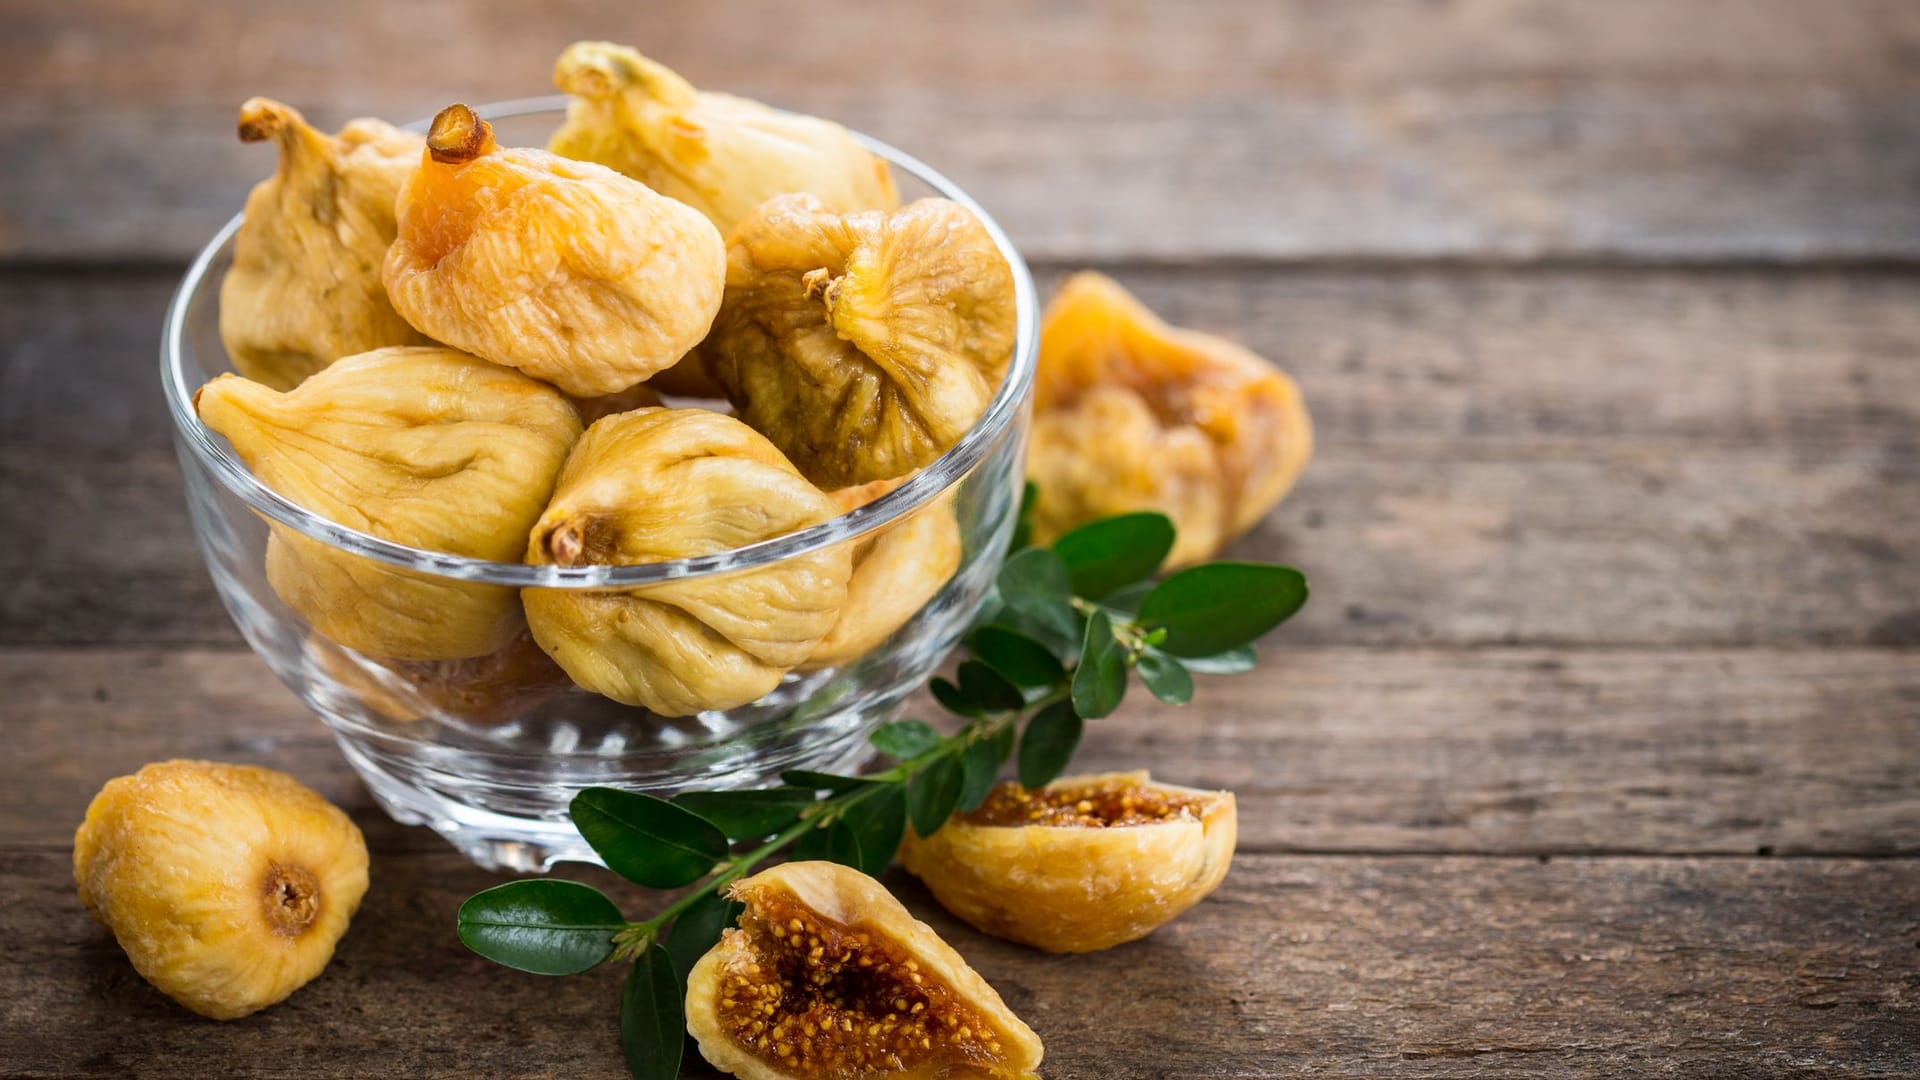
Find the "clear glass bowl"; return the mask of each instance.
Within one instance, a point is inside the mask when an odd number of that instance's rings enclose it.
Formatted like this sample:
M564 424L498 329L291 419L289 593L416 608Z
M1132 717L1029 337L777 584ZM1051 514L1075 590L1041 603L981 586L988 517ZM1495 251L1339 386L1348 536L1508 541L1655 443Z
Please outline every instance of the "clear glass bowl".
M193 262L168 312L162 344L162 373L195 532L219 593L245 638L271 669L329 725L347 758L388 813L404 823L429 825L481 865L526 871L593 856L566 819L567 803L583 785L606 785L668 794L690 788L766 785L784 768L849 769L868 755L867 736L929 678L984 602L1017 518L1036 349L1037 306L1029 272L999 226L952 182L895 148L863 137L867 146L893 163L905 198L934 193L967 205L985 224L1014 271L1019 332L1006 379L981 419L956 446L895 491L823 525L720 555L640 566L570 568L486 562L396 545L320 518L262 486L195 414L191 395L206 380L232 369L218 335L218 292L240 218L230 221ZM491 658L441 663L402 663L361 655L318 634L276 595L264 572L270 520L348 557L376 560L417 574L502 586L583 590L743 572L874 534L920 513L950 512L957 521L962 550L957 570L924 606L875 649L841 666L789 674L771 695L743 707L671 719L613 702L567 684L528 640ZM565 98L542 98L483 107L504 145L542 145L562 116Z

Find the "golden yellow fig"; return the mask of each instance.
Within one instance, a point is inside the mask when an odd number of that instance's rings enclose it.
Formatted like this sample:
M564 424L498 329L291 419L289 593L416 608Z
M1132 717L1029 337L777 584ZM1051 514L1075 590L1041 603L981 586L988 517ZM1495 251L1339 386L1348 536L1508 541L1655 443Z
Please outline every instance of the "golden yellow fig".
M978 219L961 205L943 199L922 199L896 211L841 214L809 195L785 195L769 200L739 224L729 238L726 293L722 311L701 351L709 369L745 421L768 436L813 482L832 489L901 476L931 461L965 434L990 401L1009 361L1017 322L1011 269Z
M984 932L1053 952L1092 952L1143 937L1208 896L1226 875L1237 839L1234 795L1152 783L1145 771L1064 778L1034 791L1009 782L999 785L976 811L957 814L930 838L909 833L900 858L948 910Z
M641 383L618 392L594 397L571 399L584 424L589 425L603 417L640 408L662 406L662 399L659 392L649 383Z
M489 125L466 106L455 104L436 116L422 163L402 191L398 203L398 237L386 255L384 282L395 309L428 336L551 383L571 395L589 397L621 391L676 363L706 335L719 304L724 277L724 246L716 229L697 212L609 169L531 149L501 149Z
M183 1006L210 1019L236 1019L281 1001L324 970L367 889L368 856L360 831L339 809L286 774L253 766L177 760L153 764L108 782L92 801L75 837L74 866L79 896L89 912L112 932L140 975Z
M751 570L620 590L526 589L522 599L534 638L581 687L669 717L747 704L769 693L830 632L846 600L852 558L845 544ZM824 522L836 514L834 502L803 478L771 443L734 418L701 409L645 408L604 417L589 428L567 460L549 505L533 527L525 555L529 563L568 566L645 564L721 553Z
M832 631L816 646L805 667L820 668L852 662L872 651L922 609L958 569L962 548L960 533L950 498L945 497L855 542L847 602ZM905 477L837 490L829 494L842 513L851 512L905 483Z
M686 979L686 1021L703 1057L716 1068L745 1080L902 1080L1015 1080L1032 1076L1044 1055L1041 1042L964 959L868 875L830 862L798 862L781 865L734 883L729 895L747 905L735 928L697 962Z
M1081 523L1124 512L1157 510L1173 518L1179 532L1169 567L1204 560L1259 521L1290 489L1312 453L1311 424L1297 388L1288 376L1242 347L1214 336L1167 326L1114 281L1096 273L1080 273L1063 284L1044 317L1027 472L1040 489L1033 517L1036 543L1047 543Z
M440 347L387 348L340 360L285 394L230 375L203 385L194 402L204 424L227 438L257 478L283 497L334 522L403 545L478 559L516 562L581 426L573 407L557 390L513 371ZM266 557L268 578L279 597L326 637L366 655L401 660L454 660L487 655L505 647L523 629L516 593L509 588L431 576L342 551L274 523Z
M483 656L460 660L408 661L367 657L344 649L319 634L309 636L308 653L330 677L350 688L362 702L387 719L405 724L432 717L478 726L495 726L518 720L525 712L573 686L572 681L533 640L525 629L505 647Z
M864 148L842 126L813 117L780 112L752 100L695 89L679 75L627 46L589 41L570 45L555 64L554 83L573 97L566 120L548 146L555 153L608 166L704 213L724 234L762 202L776 195L803 191L839 212L894 208L899 199L887 164Z
M280 156L277 173L254 187L247 201L244 221L234 240L233 261L220 286L219 329L226 349L238 373L276 389L289 389L338 358L385 346L426 343L426 339L393 309L381 281L381 265L396 234L395 202L401 186L416 167L423 139L372 119L353 120L335 137L316 131L290 106L256 96L241 107L238 131L243 142L276 141Z

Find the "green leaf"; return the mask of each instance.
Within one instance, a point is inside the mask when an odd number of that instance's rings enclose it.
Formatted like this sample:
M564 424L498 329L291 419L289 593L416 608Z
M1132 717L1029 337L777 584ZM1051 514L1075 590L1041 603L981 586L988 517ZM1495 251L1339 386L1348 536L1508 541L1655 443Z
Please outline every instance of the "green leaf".
M707 893L699 898L674 920L664 944L682 988L692 967L719 939L723 930L733 925L745 905L716 893Z
M1141 680L1155 697L1169 704L1184 705L1192 701L1194 685L1190 672L1180 661L1157 650L1149 649L1140 656L1137 667Z
M1111 622L1105 611L1098 611L1088 620L1080 662L1075 670L1070 694L1073 707L1083 719L1098 719L1111 714L1123 700L1127 679L1127 653L1114 636Z
M844 820L836 819L827 824L802 835L791 850L794 860L826 860L857 869L862 869L863 854L856 835Z
M1052 546L1067 569L1074 594L1096 600L1120 588L1153 575L1164 562L1175 541L1175 528L1170 518L1158 512L1138 512L1100 519L1080 526L1058 539Z
M1139 623L1144 628L1164 627L1168 632L1162 650L1178 657L1206 657L1251 643L1299 611L1309 597L1305 576L1293 568L1266 564L1219 562L1190 567L1163 580L1140 606Z
M1241 646L1208 656L1183 658L1182 663L1190 672L1202 674L1227 675L1244 673L1253 669L1257 663L1257 655L1253 646Z
M621 995L621 1046L631 1076L638 1080L674 1080L678 1075L686 1040L682 990L670 954L657 942L649 946L636 960Z
M957 715L969 717L979 717L983 711L978 704L967 699L954 683L942 677L936 677L929 682L929 689L932 695L943 708Z
M1056 656L1042 643L1029 636L1004 627L988 626L975 631L969 644L976 657L1018 687L1037 690L1055 687L1065 680L1067 672Z
M719 828L732 840L757 840L778 832L796 821L804 810L816 802L815 790L795 787L777 787L762 789L691 791L675 796L673 802L704 818Z
M876 730L868 739L881 753L903 761L917 757L939 746L942 741L941 735L929 725L917 719L908 719L887 724Z
M1058 777L1070 761L1082 736L1084 722L1069 702L1058 702L1038 712L1028 723L1019 743L1018 776L1021 784L1030 788L1041 787Z
M960 715L971 717L982 717L997 713L1018 710L1025 705L1025 697L1015 686L993 668L978 660L970 659L962 662L957 669L957 684L936 678L929 687L942 706Z
M964 768L958 757L949 755L938 758L913 778L908 789L908 805L912 826L920 837L932 836L945 822L958 804L965 780Z
M1122 587L1100 598L1101 606L1132 616L1137 613L1141 604L1158 584L1151 580L1144 580Z
M1026 547L1031 543L1032 527L1032 515L1039 493L1037 485L1031 481L1027 481L1024 486L1009 550L1016 551Z
M962 754L963 783L957 809L964 811L970 811L978 808L992 789L997 779L999 760L994 746L988 740L976 740L970 744Z
M472 951L495 962L519 970L546 975L570 975L590 970L612 954L614 934L626 925L619 908L600 891L588 885L564 880L541 879L508 882L473 895L462 904L457 915L457 937Z
M782 772L780 777L788 785L810 791L829 791L837 794L856 790L875 782L864 778L843 776L810 770L795 769Z
M996 766L1005 762L1013 753L1015 748L1016 732L1014 724L1008 723L995 730L990 740Z
M893 784L885 791L850 809L844 822L853 833L861 853L860 869L871 876L877 876L892 862L901 844L907 824L906 790L904 785Z
M630 881L655 889L677 888L702 878L729 854L727 837L720 828L688 809L648 794L601 787L582 789L569 804L572 822L611 870Z
M1027 548L1015 553L1002 565L995 584L1005 609L998 621L1017 629L1040 628L1040 634L1072 637L1076 635L1078 621L1073 609L1071 582L1064 564L1054 551L1043 548Z

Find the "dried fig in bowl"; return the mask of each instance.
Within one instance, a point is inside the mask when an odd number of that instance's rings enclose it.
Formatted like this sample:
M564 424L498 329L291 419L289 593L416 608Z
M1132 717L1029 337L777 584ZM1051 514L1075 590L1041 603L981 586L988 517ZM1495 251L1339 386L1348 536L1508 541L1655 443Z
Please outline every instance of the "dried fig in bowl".
M980 220L959 203L925 198L895 211L841 214L809 195L784 195L767 201L739 224L728 239L726 299L701 355L745 421L766 435L815 483L833 489L901 476L930 462L961 438L983 412L1006 370L1015 336L1016 316L1012 272Z
M424 160L398 197L398 237L387 253L383 281L394 306L411 324L431 337L553 384L572 396L589 397L621 391L675 364L706 335L719 304L724 276L724 246L716 229L698 212L610 169L529 149L501 149L489 125L466 106L455 104L436 116Z
M1236 843L1237 818L1234 795L1153 783L1145 771L1064 778L1038 790L1004 782L974 811L956 814L930 838L909 832L900 856L906 869L920 877L944 907L982 931L1052 952L1091 952L1141 938L1202 900L1225 878Z
M672 717L747 704L774 690L786 672L803 662L833 627L846 600L852 555L844 543L749 570L626 589L526 589L522 597L533 637L578 685L618 701ZM731 417L700 409L645 408L604 417L589 428L567 460L550 503L534 525L525 553L528 563L563 566L634 565L718 554L827 521L838 509L761 436Z
M399 347L344 358L285 394L230 374L210 381L195 394L195 406L206 427L224 436L258 479L285 498L331 521L407 546L491 561L515 561L582 426L571 403L555 389L505 368L441 347ZM424 574L348 552L273 522L267 553L267 577L278 596L326 637L367 655L400 660L455 660L491 654L510 643L523 625L512 589Z
M842 126L813 117L780 112L752 100L697 90L674 72L630 48L605 42L578 42L566 49L556 64L554 82L572 97L565 122L548 144L551 152L608 166L704 213L724 234L768 197L803 191L839 212L894 208L899 200L887 163L866 150Z
M729 894L746 905L737 926L695 964L686 979L686 1021L703 1057L716 1068L746 1080L828 1080L841 1077L964 1080L1015 1080L1032 1076L1042 1059L1043 1044L963 958L870 877L849 868L827 862L797 862L775 867L733 884Z
M240 109L239 132L242 142L274 141L280 154L277 173L256 185L247 199L243 224L233 239L233 260L220 286L219 327L222 340L237 372L274 389L287 390L338 358L385 346L427 343L425 338L393 309L381 281L381 266L397 230L394 206L400 188L417 165L423 139L373 119L353 120L333 137L317 131L291 106L256 96Z
M960 530L950 495L917 510L904 518L859 538L853 545L853 566L847 601L832 631L818 644L804 667L817 668L849 663L871 652L915 615L938 593L959 567L962 551ZM849 512L897 488L906 478L841 489L829 494L842 513Z

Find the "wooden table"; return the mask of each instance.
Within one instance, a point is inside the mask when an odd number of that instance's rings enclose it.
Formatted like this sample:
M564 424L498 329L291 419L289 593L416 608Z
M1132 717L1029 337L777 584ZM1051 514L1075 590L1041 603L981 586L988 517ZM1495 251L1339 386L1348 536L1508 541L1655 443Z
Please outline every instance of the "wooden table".
M256 91L298 102L324 123L545 92L551 58L576 35L635 41L700 81L845 119L946 168L1006 223L1044 280L1088 264L1111 271L1172 319L1234 335L1298 375L1319 425L1320 451L1296 493L1237 551L1306 568L1316 597L1254 677L1209 681L1185 711L1135 703L1092 729L1079 763L1238 790L1244 836L1231 877L1210 901L1145 942L1082 958L1047 958L965 930L905 876L889 879L1044 1036L1050 1078L1651 1074L1905 1076L1920 1074L1920 174L1920 6L1905 0L1421 0L1172 4L1111 0L711 4L325 3L0 2L0 732L0 1073L27 1076L618 1076L614 972L550 981L487 965L453 940L458 900L492 882L427 832L383 819L314 721L239 642L193 550L153 369L161 310L188 257L271 162L231 137L236 104ZM172 755L255 761L288 769L352 810L374 847L373 891L325 977L266 1014L221 1026L190 1017L141 982L72 896L69 841L89 797L106 778Z

